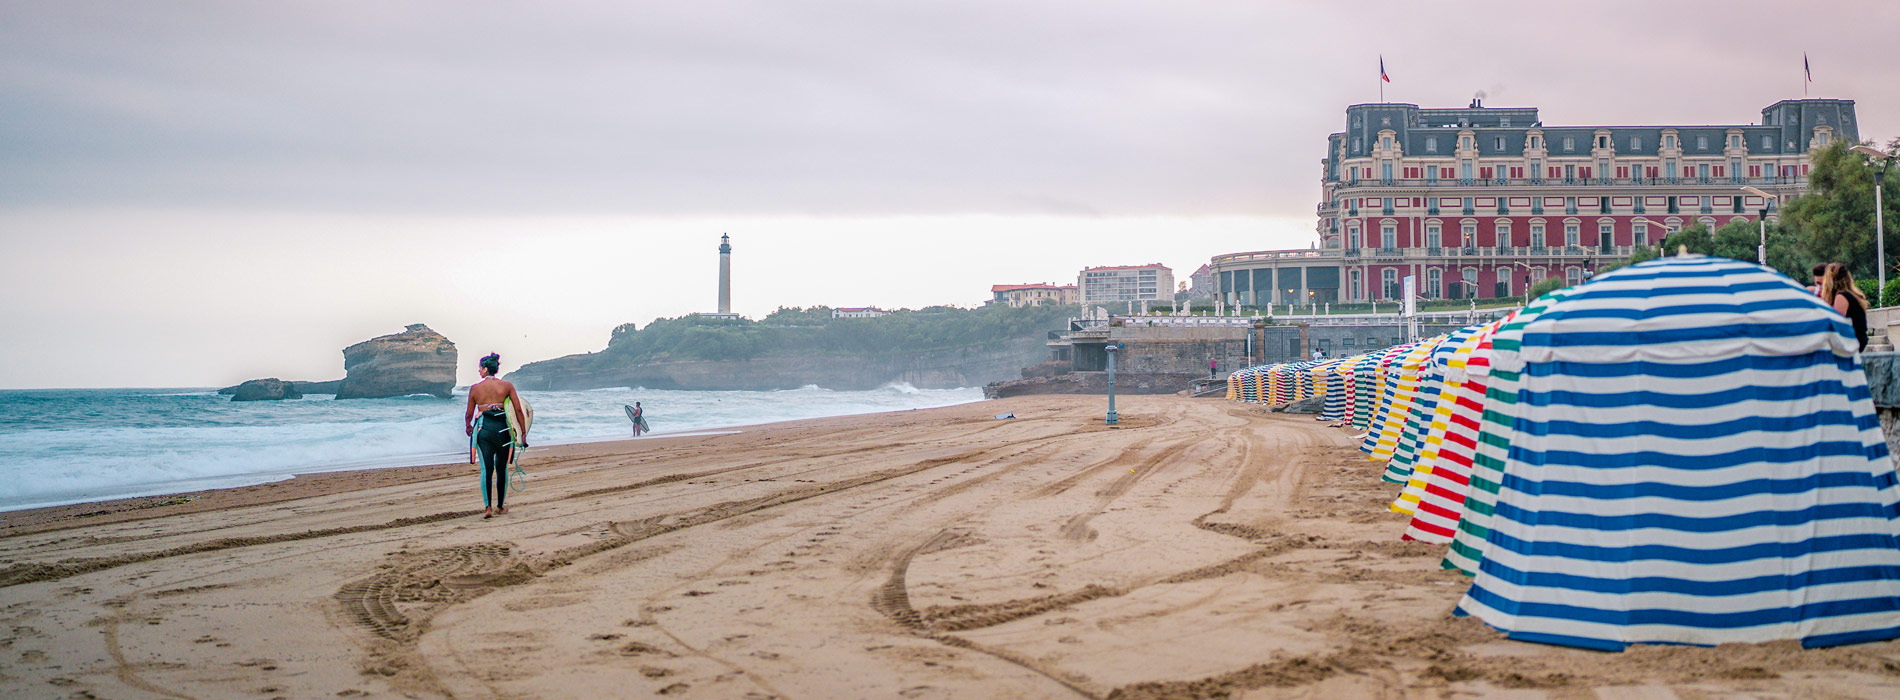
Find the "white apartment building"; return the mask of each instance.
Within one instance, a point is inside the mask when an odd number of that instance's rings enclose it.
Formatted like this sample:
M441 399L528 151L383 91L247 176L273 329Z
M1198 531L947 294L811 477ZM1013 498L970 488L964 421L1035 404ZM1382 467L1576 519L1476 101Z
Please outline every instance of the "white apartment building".
M1107 266L1086 268L1078 274L1081 303L1092 304L1113 302L1172 301L1174 297L1174 281L1171 269L1158 263L1138 266Z

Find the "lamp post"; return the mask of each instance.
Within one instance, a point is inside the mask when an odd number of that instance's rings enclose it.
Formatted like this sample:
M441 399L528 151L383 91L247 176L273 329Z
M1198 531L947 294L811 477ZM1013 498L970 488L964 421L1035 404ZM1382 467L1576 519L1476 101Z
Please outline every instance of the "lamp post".
M1882 159L1882 164L1875 182L1876 246L1877 250L1878 294L1884 295L1886 286L1886 271L1884 253L1884 230L1882 192L1887 169L1891 166L1896 156L1865 145L1855 145L1852 150L1872 158Z
M1642 223L1648 226L1655 226L1659 228L1665 233L1665 238L1669 231L1668 226L1662 223L1642 217L1636 217L1632 219L1632 223ZM1661 240L1656 242L1660 250Z
M1529 292L1532 285L1530 281L1531 272L1534 268L1531 264L1521 261L1512 261L1511 265L1521 266L1526 270L1525 277L1525 284L1523 285L1524 293L1524 306L1528 306L1530 299Z
M1764 204L1758 219L1760 234L1760 242L1758 250L1758 263L1766 267L1766 252L1765 229L1766 216L1769 210L1769 202L1776 199L1776 196L1751 186L1744 186L1740 189L1749 194L1764 198Z
M1120 345L1116 343L1109 343L1104 346L1107 353L1107 376L1108 398L1108 410L1106 416L1105 425L1113 427L1118 425L1118 415L1115 405L1115 377L1116 355Z

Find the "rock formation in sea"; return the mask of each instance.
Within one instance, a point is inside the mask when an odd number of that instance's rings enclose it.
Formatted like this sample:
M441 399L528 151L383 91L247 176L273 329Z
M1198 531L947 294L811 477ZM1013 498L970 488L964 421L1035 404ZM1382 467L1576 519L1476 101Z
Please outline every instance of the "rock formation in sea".
M266 378L247 381L231 389L232 401L250 401L296 399L302 396L293 383L274 378Z
M335 394L342 380L317 381L309 381L295 380L288 382L299 394ZM221 395L234 395L241 385L220 388L217 393Z
M442 335L421 324L411 324L401 333L377 337L343 349L346 376L336 390L337 399L392 397L419 394L448 398L454 386L457 357L456 346Z

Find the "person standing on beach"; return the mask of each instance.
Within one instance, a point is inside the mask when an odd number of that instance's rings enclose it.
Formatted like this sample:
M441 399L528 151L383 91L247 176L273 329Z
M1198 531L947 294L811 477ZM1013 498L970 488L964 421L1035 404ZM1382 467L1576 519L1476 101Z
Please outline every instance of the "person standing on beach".
M638 437L646 431L646 422L644 418L644 410L640 402L636 401L629 413L629 418L633 425L634 437Z
M1823 301L1848 318L1852 325L1861 350L1865 350L1868 340L1867 310L1870 305L1867 299L1854 283L1851 274L1842 263L1828 263L1820 287L1820 295Z
M1211 358L1209 363L1210 379L1217 377L1218 360Z
M521 408L522 402L513 383L499 379L499 355L492 353L479 360L478 369L481 379L470 387L465 415L465 431L472 439L480 460L482 473L482 488L485 507L484 519L509 512L504 502L507 491L507 469L512 457L514 439L506 411L511 406L518 424L526 425L528 421Z

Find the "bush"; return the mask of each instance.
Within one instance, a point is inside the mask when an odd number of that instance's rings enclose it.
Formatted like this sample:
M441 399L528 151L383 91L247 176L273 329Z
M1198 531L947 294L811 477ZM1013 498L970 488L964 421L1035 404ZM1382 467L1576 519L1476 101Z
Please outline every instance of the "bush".
M1855 279L1855 284L1866 298L1871 301L1877 300L1881 299L1876 281L1871 279ZM1875 305L1881 305L1879 302L1875 301Z
M1895 278L1889 280L1885 289L1876 304L1881 307L1896 306L1900 306L1900 278Z
M1560 277L1551 277L1543 280L1532 286L1528 291L1528 295L1533 299L1537 298L1566 286L1564 278Z

